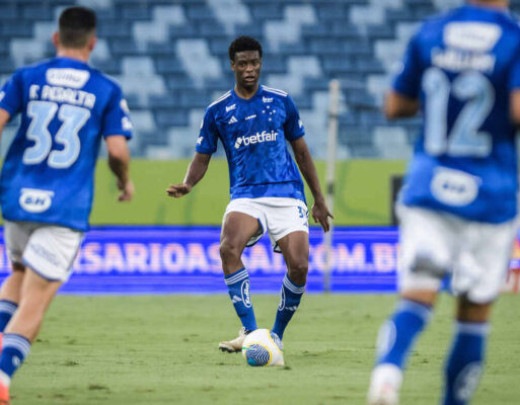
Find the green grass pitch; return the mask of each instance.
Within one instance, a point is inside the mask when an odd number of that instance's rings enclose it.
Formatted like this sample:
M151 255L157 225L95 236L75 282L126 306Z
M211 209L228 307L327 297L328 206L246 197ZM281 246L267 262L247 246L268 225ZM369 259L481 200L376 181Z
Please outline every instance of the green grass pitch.
M286 368L254 368L247 366L241 355L222 353L217 350L218 340L233 337L240 327L226 295L110 296L83 297L59 295L51 307L39 337L27 361L15 377L12 386L13 405L34 405L223 404L363 404L373 357L377 329L392 308L397 298L393 295L365 295L307 294L286 333L284 341ZM520 368L520 325L518 313L518 296L504 295L495 308L486 371L473 404L488 405L520 404L520 386L518 379ZM428 405L438 403L441 367L451 331L452 298L443 294L431 324L419 342L411 358L402 394L402 405ZM253 295L259 326L270 328L278 301L276 295Z

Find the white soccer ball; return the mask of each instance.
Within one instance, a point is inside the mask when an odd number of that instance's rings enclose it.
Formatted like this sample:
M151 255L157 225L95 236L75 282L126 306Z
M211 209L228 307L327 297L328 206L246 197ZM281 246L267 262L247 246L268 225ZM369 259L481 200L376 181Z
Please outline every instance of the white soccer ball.
M284 360L282 348L282 344L278 336L267 329L258 329L246 335L242 348L242 353L247 362L248 365L256 367L261 366L284 366Z

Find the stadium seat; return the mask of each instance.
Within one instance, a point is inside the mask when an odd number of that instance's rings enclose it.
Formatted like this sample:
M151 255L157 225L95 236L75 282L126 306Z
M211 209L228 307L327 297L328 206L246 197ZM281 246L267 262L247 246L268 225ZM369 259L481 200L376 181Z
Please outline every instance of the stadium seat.
M1 4L0 5L0 20L2 21L7 20L15 20L19 18L18 9L15 4L11 3L5 3Z
M151 95L162 95L166 94L166 87L163 78L156 74L153 62L149 56L127 56L122 59L122 73L118 78L125 93L132 94L136 97L138 104L143 108L147 106L148 100Z
M219 61L211 55L206 41L201 39L181 39L177 41L177 53L186 71L191 78L197 88L202 88L205 78L217 78L222 76L222 69Z
M229 36L235 35L237 25L247 25L252 23L251 15L248 8L239 0L208 0L208 4L211 8L217 20L225 29L225 33Z
M139 133L137 156L188 157L193 151L193 143L205 106L232 87L234 78L229 66L228 45L236 35L251 35L260 40L264 47L262 83L288 91L297 103L309 134L308 139L317 158L325 158L323 135L327 130L328 85L331 78L340 79L343 102L340 115L339 148L342 156L390 158L402 148L394 145L411 145L419 126L419 120L403 120L391 125L397 141L381 134L386 124L380 112L383 97L409 37L417 27L418 21L429 13L462 4L463 0L265 0L192 0L188 2L159 0L75 0L75 4L93 7L98 15L100 41L92 56L92 64L120 81L133 113L138 114L136 129ZM54 30L59 11L69 3L63 0L0 0L0 75L5 80L17 66L53 55L54 50L49 38ZM520 11L520 0L510 2L514 11Z
M32 63L42 58L46 55L46 43L47 39L42 39L42 41L36 41L30 38L18 38L12 40L10 44L11 48L10 50L10 54L15 66L21 66L30 63Z
M148 45L149 43L160 44L169 43L170 26L181 26L187 23L183 7L179 5L161 6L152 7L152 11L149 19L145 21L135 21L132 27L132 34L135 42L139 50L143 53L149 49Z
M315 24L317 20L314 10L314 8L309 5L302 5L300 6L286 6L284 10L284 16L283 20L277 21L267 21L264 28L265 36L271 49L276 52L280 49L280 43L292 44L296 44L301 35L301 27L305 24Z
M384 126L375 126L373 133L374 143L378 151L379 156L383 158L396 159L409 159L411 156L412 150L408 141L406 130L400 127L386 125Z

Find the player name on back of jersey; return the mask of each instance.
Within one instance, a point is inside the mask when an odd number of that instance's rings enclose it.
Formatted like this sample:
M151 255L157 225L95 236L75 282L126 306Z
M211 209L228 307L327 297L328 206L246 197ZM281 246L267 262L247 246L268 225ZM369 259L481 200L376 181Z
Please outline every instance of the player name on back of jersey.
M30 100L35 100L50 101L60 103L65 103L92 109L95 104L96 98L95 94L80 90L86 83L90 76L89 71L67 68L63 69L49 69L46 74L46 79L48 83L42 86L34 84L30 86L29 94Z

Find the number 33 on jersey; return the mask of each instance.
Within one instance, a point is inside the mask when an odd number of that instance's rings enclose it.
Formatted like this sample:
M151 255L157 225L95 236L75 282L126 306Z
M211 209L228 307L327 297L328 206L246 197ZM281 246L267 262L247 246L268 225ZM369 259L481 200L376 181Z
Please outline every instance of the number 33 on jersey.
M120 135L130 138L132 127L128 114L128 109L119 86L99 71L80 61L59 57L17 70L3 87L0 96L0 107L7 111L11 117L21 114L21 124L5 157L0 187L3 214L6 219L14 221L33 221L53 223L83 231L87 230L93 197L94 169L103 136Z

